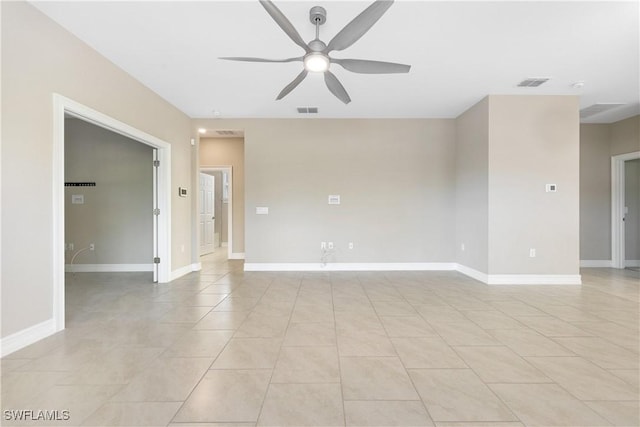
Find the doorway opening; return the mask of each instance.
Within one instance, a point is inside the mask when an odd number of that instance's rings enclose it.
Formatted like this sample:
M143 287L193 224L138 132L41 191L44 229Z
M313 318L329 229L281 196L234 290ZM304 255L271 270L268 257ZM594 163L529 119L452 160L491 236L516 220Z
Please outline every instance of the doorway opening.
M154 279L161 283L170 282L171 253L170 248L171 201L170 194L171 148L170 144L99 112L58 94L53 94L53 180L53 284L52 301L55 332L65 329L65 161L65 118L74 118L87 122L151 147L154 153L154 183L153 196L155 208L148 214L153 216L154 231L152 264L154 269Z
M612 267L620 269L640 267L640 218L639 214L640 204L638 197L638 185L640 165L640 151L611 157L612 185Z
M228 166L209 166L200 168L199 215L200 257L226 246L228 259L233 259L234 250L233 239L233 167Z

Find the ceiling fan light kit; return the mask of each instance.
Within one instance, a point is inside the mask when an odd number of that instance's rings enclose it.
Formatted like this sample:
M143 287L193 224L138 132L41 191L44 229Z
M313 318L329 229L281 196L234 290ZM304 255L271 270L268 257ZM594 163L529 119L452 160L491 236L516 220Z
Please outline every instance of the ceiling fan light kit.
M339 59L329 57L330 52L343 50L349 47L362 37L382 16L393 3L393 0L377 0L346 25L327 45L319 37L319 27L326 22L327 13L323 7L315 6L310 9L310 21L316 28L316 38L306 44L293 25L271 0L260 0L260 3L274 20L291 39L297 45L304 49L305 53L302 57L282 59L269 59L249 57L223 57L219 59L238 61L253 62L280 63L301 61L303 65L303 71L280 92L276 99L279 100L286 96L304 80L309 72L323 73L325 82L330 92L347 105L351 100L347 92L334 74L329 71L331 63L338 64L348 71L364 74L376 74L409 73L410 65L378 61L355 59Z
M314 72L324 72L329 69L330 61L327 56L320 52L312 52L304 56L304 66L307 71Z

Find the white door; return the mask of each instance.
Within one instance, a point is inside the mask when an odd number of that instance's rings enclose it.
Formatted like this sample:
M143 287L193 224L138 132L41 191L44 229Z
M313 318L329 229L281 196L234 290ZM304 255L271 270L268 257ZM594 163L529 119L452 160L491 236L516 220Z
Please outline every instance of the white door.
M161 260L159 256L159 224L158 217L160 213L159 204L159 189L158 185L159 179L159 165L160 167L158 149L153 148L153 153L153 208L153 282L158 283L159 267Z
M215 218L214 214L215 210L214 200L215 192L215 177L200 172L200 243L200 255L204 255L213 252L215 248L214 234L215 232Z

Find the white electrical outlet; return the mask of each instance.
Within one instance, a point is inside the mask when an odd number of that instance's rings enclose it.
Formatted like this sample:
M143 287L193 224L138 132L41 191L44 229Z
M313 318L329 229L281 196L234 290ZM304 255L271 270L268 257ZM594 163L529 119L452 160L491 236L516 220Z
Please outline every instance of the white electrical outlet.
M529 257L533 258L536 257L536 249L534 248L530 248L529 255Z
M465 243L462 243L461 246L461 251L465 251Z
M327 245L326 242L321 242L320 246L322 250L326 250L327 249Z
M349 242L348 247L350 250L354 249L354 244L353 242Z
M334 243L332 242L328 242L328 249L330 250L334 249Z
M74 249L74 243L69 243L65 245L65 250L69 251L73 251Z
M94 251L95 249L95 245L94 243L90 243L89 245L89 249L90 251Z

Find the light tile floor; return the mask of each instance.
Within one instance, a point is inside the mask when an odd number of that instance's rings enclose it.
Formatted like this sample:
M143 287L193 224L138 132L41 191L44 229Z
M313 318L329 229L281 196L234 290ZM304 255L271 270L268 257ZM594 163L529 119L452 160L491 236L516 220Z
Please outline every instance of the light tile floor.
M487 286L454 272L280 273L244 273L241 261L226 262L223 252L203 258L203 270L167 284L151 284L149 274L76 274L67 276L67 330L2 359L2 425L171 426L175 427L240 426L584 426L639 426L639 273L627 270L583 269L584 286ZM67 421L16 422L7 420L7 410L69 410Z

